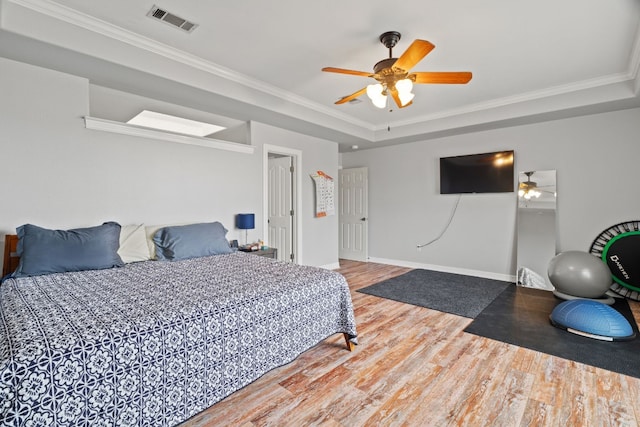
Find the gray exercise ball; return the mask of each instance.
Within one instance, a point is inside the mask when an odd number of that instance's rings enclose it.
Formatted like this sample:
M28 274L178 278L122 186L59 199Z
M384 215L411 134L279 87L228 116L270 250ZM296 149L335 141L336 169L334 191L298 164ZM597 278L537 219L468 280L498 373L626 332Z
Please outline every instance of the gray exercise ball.
M595 256L589 253L580 251L566 251L555 256L550 262L548 268L548 277L558 292L582 298L598 298L603 296L610 287L613 281L609 267L601 260Z

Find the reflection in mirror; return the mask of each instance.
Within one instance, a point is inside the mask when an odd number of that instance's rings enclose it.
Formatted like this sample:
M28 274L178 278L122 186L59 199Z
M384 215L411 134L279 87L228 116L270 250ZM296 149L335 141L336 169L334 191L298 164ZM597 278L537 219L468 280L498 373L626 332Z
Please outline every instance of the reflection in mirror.
M545 170L541 171L527 171L519 173L518 209L517 222L517 285L550 290L554 289L548 278L547 269L549 262L556 254L556 203L557 199L556 186L556 170Z

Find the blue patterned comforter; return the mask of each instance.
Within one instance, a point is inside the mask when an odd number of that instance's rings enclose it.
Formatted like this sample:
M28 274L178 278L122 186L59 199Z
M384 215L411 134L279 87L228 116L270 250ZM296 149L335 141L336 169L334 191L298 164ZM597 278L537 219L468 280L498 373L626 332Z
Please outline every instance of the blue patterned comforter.
M0 288L0 424L8 426L46 425L75 426L171 426L187 419L255 380L268 371L291 361L306 350L335 333L346 333L355 340L356 331L351 298L345 279L338 273L323 269L294 265L243 253L235 253L175 262L140 262L116 269L56 274L5 281Z

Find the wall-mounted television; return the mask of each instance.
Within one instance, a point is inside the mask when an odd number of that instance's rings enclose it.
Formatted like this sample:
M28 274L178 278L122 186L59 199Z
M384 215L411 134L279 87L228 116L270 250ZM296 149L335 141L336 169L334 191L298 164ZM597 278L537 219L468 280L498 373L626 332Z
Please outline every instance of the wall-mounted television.
M514 192L514 150L458 156L440 158L440 194L481 193Z

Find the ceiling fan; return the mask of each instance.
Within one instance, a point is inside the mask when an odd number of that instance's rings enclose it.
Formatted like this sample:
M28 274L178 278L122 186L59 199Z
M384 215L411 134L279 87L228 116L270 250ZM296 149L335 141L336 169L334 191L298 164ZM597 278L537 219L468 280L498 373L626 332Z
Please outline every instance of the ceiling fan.
M527 180L519 183L518 196L527 200L534 198L539 198L543 192L549 193L555 195L555 192L544 190L534 181L531 181L531 177L536 171L531 171L527 172L522 172L527 176Z
M419 84L466 84L472 79L472 72L409 72L414 66L436 47L433 44L425 40L416 39L399 58L394 58L392 52L393 48L401 38L401 33L394 31L388 31L379 36L379 40L389 51L389 57L380 61L373 66L374 73L331 67L325 67L321 71L369 77L374 78L378 83L372 84L338 100L335 104L342 104L350 101L366 93L377 108L384 108L387 104L387 97L389 93L400 109L411 104L414 96L411 92L414 83Z

